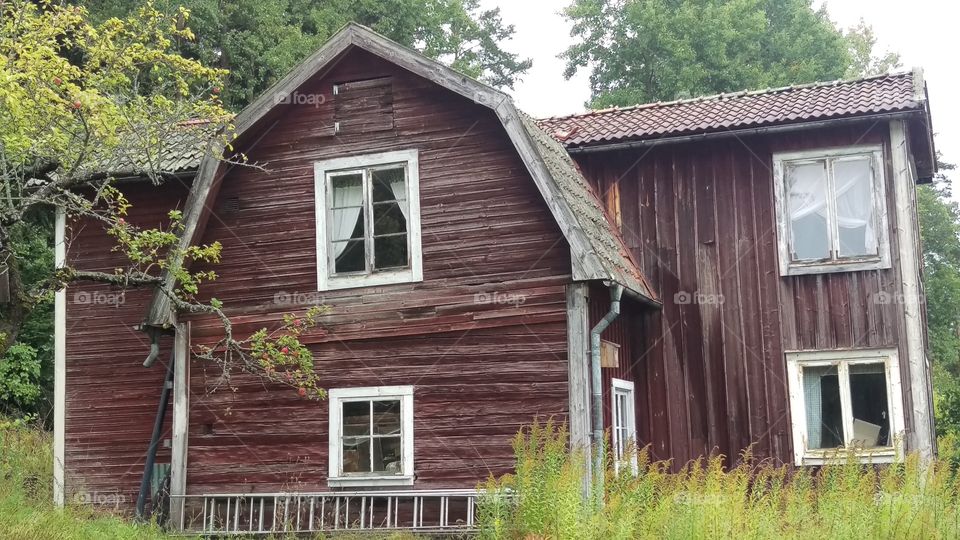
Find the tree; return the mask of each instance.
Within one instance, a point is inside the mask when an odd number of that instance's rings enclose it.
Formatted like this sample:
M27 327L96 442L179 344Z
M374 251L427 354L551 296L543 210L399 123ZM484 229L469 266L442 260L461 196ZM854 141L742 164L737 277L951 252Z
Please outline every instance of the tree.
M217 277L212 271L190 272L192 261L218 262L220 243L179 249L182 215L171 209L166 227L141 229L125 220L130 205L114 184L117 177L141 177L159 184L171 176L164 166L186 146L203 148L219 158L229 146L232 118L218 97L227 72L179 55L175 43L195 40L185 23L189 15L184 9L167 16L148 3L124 20L113 18L91 25L84 8L45 1L10 0L0 3L0 259L9 276L10 299L0 309L0 400L20 409L38 398L30 386L42 375L36 331L48 331L49 326L31 327L39 313L48 316L51 293L69 282L92 281L123 287L151 287L165 292L178 310L215 316L223 322L224 336L215 347L194 351L196 356L219 363L227 381L231 370L237 369L297 388L302 395L322 396L309 352L298 337L317 324L320 308L300 316L286 315L271 332L264 329L246 337L233 337L229 320L218 300L202 304L196 296L202 283ZM71 219L101 224L129 261L113 272L90 271L68 265L54 272L49 262L51 211L61 211ZM175 291L161 288L163 270L178 278ZM221 158L241 166L255 166L238 154Z
M850 61L846 75L847 79L882 74L902 67L899 54L888 50L879 56L875 53L877 39L872 28L861 18L857 26L849 28L845 33Z
M562 54L568 60L565 74L568 78L582 68L590 68L591 107L626 105L748 89L755 89L842 78L851 64L850 53L844 36L829 19L825 9L814 10L809 0L574 0L563 12L573 25L571 35L578 41Z
M189 8L196 39L180 43L184 55L201 60L204 64L231 70L231 74L223 98L228 107L238 110L258 96L290 69L318 48L342 26L352 21L366 25L400 43L415 47L428 56L438 59L465 73L499 87L512 87L518 77L530 68L531 62L501 48L500 43L514 33L513 25L504 25L498 9L482 10L478 0L330 0L322 2L311 0L165 0L159 4L163 10L174 11L179 4ZM94 16L99 18L128 14L140 4L135 0L109 0L91 7Z

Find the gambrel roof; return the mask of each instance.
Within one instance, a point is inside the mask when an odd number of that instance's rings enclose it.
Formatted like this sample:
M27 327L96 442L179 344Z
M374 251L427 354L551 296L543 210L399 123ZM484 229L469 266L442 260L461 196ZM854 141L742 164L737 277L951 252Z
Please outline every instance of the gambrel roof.
M524 119L509 96L401 45L363 26L351 23L338 32L320 49L291 71L239 114L234 123L237 138L252 129L279 103L278 96L290 95L316 75L334 64L349 50L355 47L362 49L494 111L521 158L570 247L572 272L574 281L602 280L622 285L637 298L655 303L655 298L629 254L619 233L607 219L599 200L586 180L560 145L530 119ZM184 230L180 246L190 246L198 240L219 187L221 161L209 155L200 159L196 176L184 212ZM147 325L166 326L173 323L169 297L164 291L156 291L145 321ZM167 275L165 287L174 286L172 276Z

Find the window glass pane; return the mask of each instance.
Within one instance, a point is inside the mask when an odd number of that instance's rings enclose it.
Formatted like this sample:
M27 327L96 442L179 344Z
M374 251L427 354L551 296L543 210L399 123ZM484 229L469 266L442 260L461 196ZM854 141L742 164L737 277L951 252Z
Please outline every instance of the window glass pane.
M374 239L375 255L375 269L381 269L403 267L408 266L407 235L403 235L378 238Z
M338 273L357 272L366 270L365 251L365 244L364 240L351 240L342 242L334 242L332 245L335 258L334 272Z
M361 435L366 435L370 433L370 402L365 401L359 402L344 402L342 405L342 433L345 437Z
M890 424L888 407L886 373L884 363L851 365L849 369L849 378L852 410L853 416L853 446L865 448L891 446L889 428Z
M371 446L369 437L361 438L343 438L342 447L342 473L355 473L370 472L370 452Z
M381 435L399 435L401 431L401 404L399 400L394 401L373 401L374 427L374 434Z
M876 255L878 251L877 232L875 228L875 215L871 159L866 156L852 159L840 159L833 162L834 183L836 199L836 212L839 240L839 257L854 257L870 255Z
M830 235L828 229L827 184L824 160L812 163L786 163L784 167L786 186L788 195L787 206L791 243L792 259L797 260L815 260L828 258L830 254Z
M363 202L362 181L362 173L358 172L353 172L349 173L341 173L330 175L331 193L331 199L330 204L332 208L361 207Z
M373 222L374 235L377 236L388 234L403 233L407 231L407 220L398 202L388 202L386 203L376 203L373 207Z
M402 474L402 450L401 437L378 437L373 439L373 471L382 472L389 474Z
M331 213L332 224L331 239L333 242L351 239L362 239L364 236L364 223L362 207L344 208L333 209Z
M371 171L373 200L374 203L389 201L402 201L405 203L407 198L406 193L405 168L402 165L397 167L386 169L376 169Z
M838 448L844 445L843 425L838 372L836 366L825 366L821 367L803 367L802 372L804 392L805 412L807 425L808 449L823 449Z

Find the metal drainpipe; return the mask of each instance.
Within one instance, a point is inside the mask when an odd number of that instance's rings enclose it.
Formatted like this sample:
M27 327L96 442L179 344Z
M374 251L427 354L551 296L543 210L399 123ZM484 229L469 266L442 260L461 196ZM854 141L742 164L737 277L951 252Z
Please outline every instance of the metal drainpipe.
M147 454L139 492L136 505L135 518L139 520L144 520L145 501L150 488L154 464L163 429L163 426L173 382L175 355L175 351L171 356L169 361L156 416L151 439Z
M624 288L618 284L613 284L610 288L610 307L608 313L591 329L591 374L592 396L592 439L594 456L592 469L597 490L600 494L601 505L604 485L604 457L602 449L603 437L603 418L601 360L601 333L620 315L620 302Z

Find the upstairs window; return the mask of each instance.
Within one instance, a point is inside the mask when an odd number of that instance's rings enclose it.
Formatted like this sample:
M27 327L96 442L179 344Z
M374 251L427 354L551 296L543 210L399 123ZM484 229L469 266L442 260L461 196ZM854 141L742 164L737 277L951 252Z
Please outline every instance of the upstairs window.
M882 148L878 147L856 147L837 150L774 154L781 274L788 275L890 268L883 172Z
M849 452L875 463L891 461L899 455L898 443L903 434L903 419L899 367L895 350L853 350L849 351L814 351L792 352L787 355L794 439L795 461L797 465L819 465L831 458L841 458Z
M318 290L327 290L418 281L422 280L418 162L417 150L335 159L316 163L317 207Z

